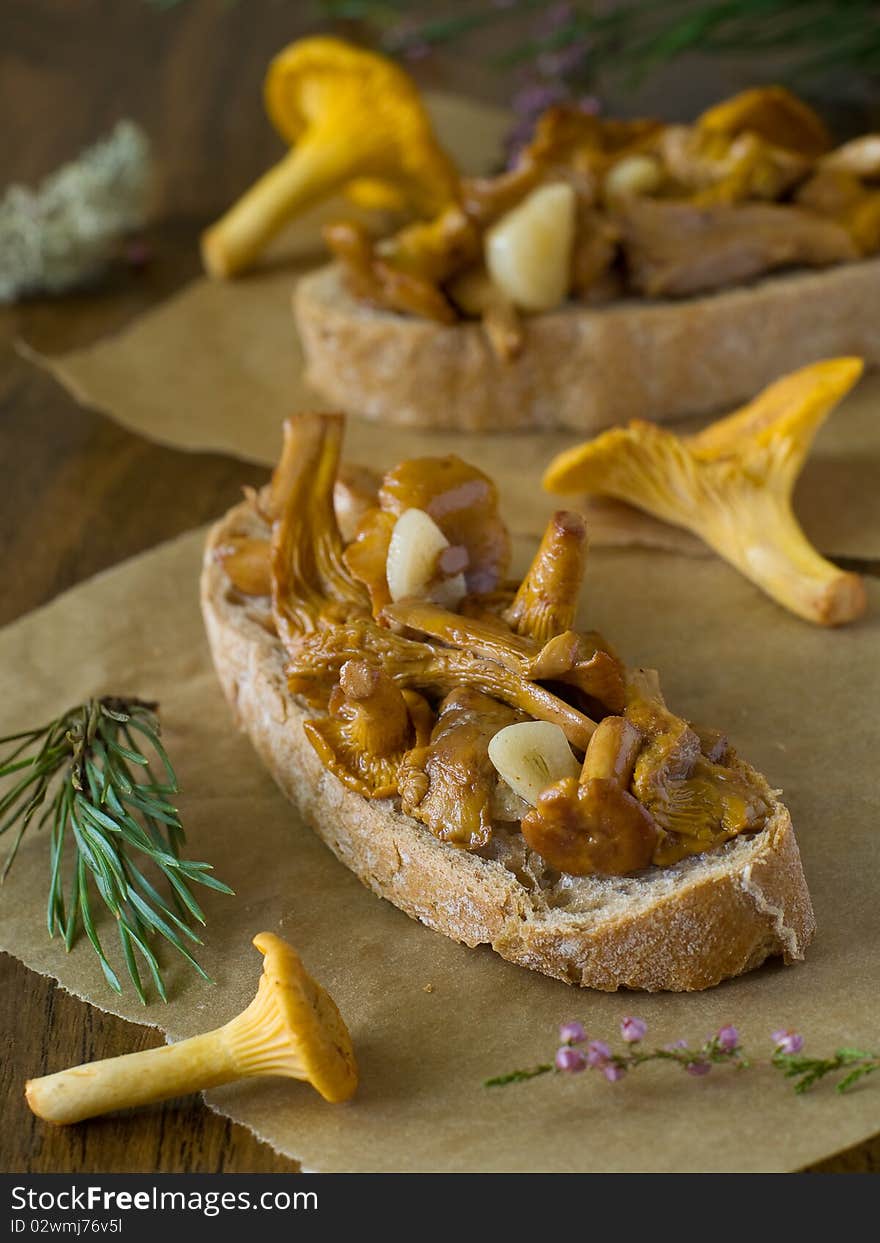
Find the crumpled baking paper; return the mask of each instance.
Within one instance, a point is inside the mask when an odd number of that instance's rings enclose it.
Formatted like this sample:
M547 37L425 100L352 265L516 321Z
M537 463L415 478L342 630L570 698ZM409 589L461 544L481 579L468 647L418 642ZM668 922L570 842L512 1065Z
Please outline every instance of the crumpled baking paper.
M142 1008L130 990L120 999L109 991L84 937L69 955L46 935L47 839L33 829L0 895L0 947L94 1005L161 1028L172 1040L209 1029L238 1013L255 991L261 962L249 939L264 928L288 938L336 999L352 1031L363 1077L357 1097L347 1105L329 1106L306 1084L277 1079L248 1081L210 1092L207 1101L313 1171L784 1171L804 1166L861 1141L880 1129L880 1082L840 1098L828 1084L799 1098L774 1070L715 1071L702 1080L665 1066L646 1068L611 1086L599 1074L547 1078L491 1091L481 1086L486 1077L553 1058L557 1023L577 1017L595 1038L614 1038L623 1015L647 1019L650 1041L701 1040L725 1023L736 1023L754 1056L770 1055L772 1030L793 1026L805 1034L807 1052L826 1054L841 1045L876 1048L880 1039L880 905L877 901L876 719L880 590L872 582L869 618L837 633L820 630L787 615L717 561L634 551L596 551L591 561L584 596L584 623L602 629L629 662L658 666L670 705L693 719L727 728L737 748L784 791L796 825L819 928L804 963L787 969L776 963L705 993L690 995L602 994L578 990L504 962L487 948L469 950L416 923L362 887L308 829L266 776L245 737L236 732L215 680L198 612L197 581L204 533L195 532L94 578L0 632L0 665L6 672L0 708L0 734L35 724L94 693L127 693L159 698L166 744L177 768L190 857L211 861L237 896L204 895L208 920L201 960L217 983L209 987L169 951L164 954L171 1001ZM113 920L101 919L98 930L113 953ZM520 540L516 554L521 569L534 546Z

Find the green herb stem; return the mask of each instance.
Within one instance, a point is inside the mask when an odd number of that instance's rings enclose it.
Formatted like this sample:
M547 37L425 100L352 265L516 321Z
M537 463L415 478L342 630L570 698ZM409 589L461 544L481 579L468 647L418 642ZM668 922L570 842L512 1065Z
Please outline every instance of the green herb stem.
M81 930L91 943L110 987L120 993L123 986L104 953L91 907L94 890L115 920L128 975L142 1003L147 1000L135 953L142 957L159 997L166 999L166 991L151 939L165 939L205 980L209 978L185 945L202 943L189 921L204 925L205 917L189 886L196 884L230 895L232 890L210 874L210 865L180 858L184 832L176 807L168 799L179 790L173 767L160 739L156 704L109 697L89 700L43 727L0 738L0 782L16 776L11 786L0 799L0 834L15 830L0 880L5 880L27 830L42 807L40 826L49 822L49 889L45 918L50 936L61 935L69 952ZM143 872L147 864L170 891L167 899Z

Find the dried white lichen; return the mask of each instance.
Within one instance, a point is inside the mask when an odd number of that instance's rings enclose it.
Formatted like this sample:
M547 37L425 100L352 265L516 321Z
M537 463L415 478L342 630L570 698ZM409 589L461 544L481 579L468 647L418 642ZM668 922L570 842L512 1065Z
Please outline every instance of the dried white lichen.
M145 225L151 168L148 138L134 122L121 120L108 137L87 149L76 159L45 178L36 191L13 184L0 199L0 304L13 302L24 294L38 292L58 293L94 278L114 253L119 237Z

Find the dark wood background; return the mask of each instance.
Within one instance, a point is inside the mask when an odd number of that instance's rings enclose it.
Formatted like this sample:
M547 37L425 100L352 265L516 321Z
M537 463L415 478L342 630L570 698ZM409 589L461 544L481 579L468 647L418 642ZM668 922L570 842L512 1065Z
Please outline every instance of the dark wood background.
M147 238L153 258L142 271L120 266L98 290L54 300L36 300L0 312L0 545L5 555L0 624L11 621L79 581L219 514L239 496L241 485L262 483L266 472L219 455L188 455L150 444L78 405L48 377L21 359L13 349L17 338L51 354L85 344L121 326L189 280L198 272L197 233L276 157L281 147L262 114L260 84L267 61L286 42L309 29L301 0L188 0L172 12L161 12L143 0L0 0L0 190L14 179L32 183L128 115L143 123L154 143L159 166L155 224ZM24 1079L47 1072L45 1049L52 1048L52 1068L160 1044L158 1033L108 1016L72 998L10 957L0 955L0 1102L0 1170L9 1172L292 1171L297 1166L193 1099L64 1129L52 1129L31 1116L21 1095ZM449 58L419 70L423 80L454 89L464 85L490 98L503 98L504 84L480 65ZM880 1143L874 1140L816 1168L829 1171L880 1170ZM704 69L693 77L694 108L704 105L720 79ZM13 877L1 901L15 901ZM720 80L736 86L733 70Z

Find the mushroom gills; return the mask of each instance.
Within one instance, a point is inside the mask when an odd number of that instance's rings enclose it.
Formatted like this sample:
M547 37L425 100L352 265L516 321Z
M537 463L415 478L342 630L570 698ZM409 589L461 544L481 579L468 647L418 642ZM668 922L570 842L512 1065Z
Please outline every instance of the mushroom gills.
M244 1012L219 1029L172 1044L80 1066L26 1082L28 1107L38 1116L56 1125L70 1124L108 1112L149 1103L254 1076L275 1075L307 1081L329 1102L349 1100L357 1088L358 1074L351 1036L332 998L307 972L295 950L272 932L262 932L252 942L265 958L256 996Z

